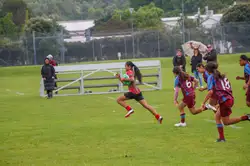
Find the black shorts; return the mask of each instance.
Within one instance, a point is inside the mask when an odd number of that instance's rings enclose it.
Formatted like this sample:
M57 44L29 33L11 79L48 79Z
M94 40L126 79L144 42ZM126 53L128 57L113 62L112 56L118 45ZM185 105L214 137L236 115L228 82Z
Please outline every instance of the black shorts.
M144 96L143 98L141 91L139 94L135 94L131 92L126 92L128 93L124 93L124 96L128 99L136 99L134 100L139 101L144 100Z

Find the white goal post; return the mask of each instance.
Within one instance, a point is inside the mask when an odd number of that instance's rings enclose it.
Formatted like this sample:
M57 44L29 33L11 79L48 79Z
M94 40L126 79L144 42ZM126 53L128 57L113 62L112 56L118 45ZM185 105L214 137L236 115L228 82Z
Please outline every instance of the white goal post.
M110 84L92 84L99 81L108 80L114 80L116 79L114 75L116 73L122 74L124 70L126 62L119 62L115 63L110 63L90 64L78 65L56 66L55 69L58 78L55 80L57 84L62 83L67 83L62 86L59 86L54 90L55 96L83 95L90 94L97 94L116 93L125 92L128 90L124 90L123 84L116 80L116 83ZM137 83L139 86L144 85L142 91L160 90L162 87L161 64L159 60L153 60L149 61L137 61L133 63L141 70L143 77L152 79L148 82L146 81L141 84ZM43 79L41 79L40 86L40 96L44 97L46 96L44 88ZM78 74L77 79L75 75L73 79L69 77L65 78L65 75L70 76ZM109 91L102 89L108 88L117 88ZM89 85L85 83L88 81L94 82ZM89 89L100 89L102 90L97 90L89 91ZM72 90L78 90L77 93L73 93ZM70 90L65 92L61 93L64 90ZM104 71L107 75L103 76ZM149 75L148 71L152 71ZM64 75L62 79L61 75ZM100 76L94 76L98 74ZM145 69L147 72L144 73ZM151 80L155 79L153 82ZM77 84L77 86L74 85Z

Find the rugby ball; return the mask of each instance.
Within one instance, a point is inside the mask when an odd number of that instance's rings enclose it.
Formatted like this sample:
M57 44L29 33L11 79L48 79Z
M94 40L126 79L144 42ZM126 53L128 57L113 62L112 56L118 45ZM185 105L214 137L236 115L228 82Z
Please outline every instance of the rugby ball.
M129 81L123 81L123 84L126 85L130 85L131 82ZM123 74L123 78L127 79L128 78L130 77L126 74Z

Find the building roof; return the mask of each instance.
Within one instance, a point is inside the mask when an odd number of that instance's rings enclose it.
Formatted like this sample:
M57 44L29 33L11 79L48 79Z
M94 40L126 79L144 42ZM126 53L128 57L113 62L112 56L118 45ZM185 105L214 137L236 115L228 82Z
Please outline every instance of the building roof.
M212 26L220 22L221 18L222 18L223 14L215 14L211 15L200 15L200 17L203 21L202 24L205 28L212 28ZM168 18L164 18L160 19L165 23L166 26L176 26L178 22L181 18L182 17L166 17ZM192 19L193 20L197 19L197 16L187 16L188 19Z
M64 27L67 31L71 32L78 31L83 31L92 27L95 26L94 21L95 20L78 20L74 21L59 21L58 24Z

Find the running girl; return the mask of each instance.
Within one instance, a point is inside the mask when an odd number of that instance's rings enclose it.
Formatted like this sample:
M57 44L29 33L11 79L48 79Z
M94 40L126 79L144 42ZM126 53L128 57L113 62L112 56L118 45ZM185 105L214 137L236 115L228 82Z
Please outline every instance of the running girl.
M205 107L205 103L209 100L214 93L215 93L220 107L219 108L215 115L215 119L217 126L218 131L219 133L219 137L216 142L225 142L224 132L223 125L229 125L241 122L242 121L250 120L250 114L235 118L230 118L230 116L232 112L232 108L234 104L234 98L232 92L231 85L228 79L217 70L218 65L214 63L210 62L206 65L206 70L208 71L211 76L209 76L208 81L208 93L203 103L203 107ZM221 121L222 122L224 123L222 125Z
M249 108L250 106L250 67L249 58L245 55L241 55L240 60L240 66L244 66L244 77L237 76L236 79L239 80L245 80L245 85L243 87L246 91L246 103Z
M134 99L138 102L145 108L153 114L160 124L162 123L163 117L160 116L153 107L148 104L144 98L141 91L140 90L136 85L136 78L141 84L142 82L142 75L139 69L135 64L130 61L129 61L125 63L126 74L130 77L126 79L125 78L121 78L121 77L118 73L116 76L121 82L128 81L132 82L128 85L129 92L126 93L122 96L118 97L117 102L119 104L127 110L127 115L126 113L125 118L128 118L132 113L133 115L134 111L129 105L127 105L125 101L127 100Z
M176 78L175 81L175 89L174 102L177 107L178 105L178 107L180 111L180 115L181 119L180 123L175 124L176 127L184 127L186 126L185 117L185 113L184 108L187 106L192 114L195 115L200 113L206 109L204 108L198 108L200 109L195 108L195 92L194 87L196 87L198 83L198 80L197 80L193 77L182 71L180 67L174 67L173 72ZM178 98L179 89L181 89L184 97L181 103L179 104L177 100Z
M204 65L201 63L200 62L197 66L197 71L203 75L204 82L207 83L207 80L210 75L209 74L206 70ZM215 94L215 92L212 97L211 95L211 97L208 104L206 104L206 107L214 111L216 111L217 100ZM203 92L203 91L207 90L207 87L202 87L198 89L200 90L199 91Z

